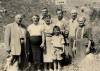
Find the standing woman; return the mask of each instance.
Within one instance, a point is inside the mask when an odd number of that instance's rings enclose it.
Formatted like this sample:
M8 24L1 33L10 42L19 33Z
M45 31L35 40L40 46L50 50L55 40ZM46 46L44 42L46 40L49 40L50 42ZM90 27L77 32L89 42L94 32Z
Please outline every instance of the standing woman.
M39 21L40 17L38 15L34 15L32 18L33 23L27 28L30 35L30 40L32 52L33 58L33 62L34 68L37 68L33 71L37 70L35 71L39 70L40 66L42 62L42 58L43 60L42 55L42 50L40 46L42 42L42 38L43 26Z
M51 42L52 33L53 29L53 25L51 21L51 15L49 15L43 20L45 21L44 28L44 35L43 33L44 37L43 35L44 39L45 44L44 42L45 47L44 50L45 48L43 56L44 58L43 57L45 71L47 71L47 66L50 66L48 67L49 69L49 71L52 71L51 67L53 62L53 48ZM47 65L47 64L48 64L49 65Z

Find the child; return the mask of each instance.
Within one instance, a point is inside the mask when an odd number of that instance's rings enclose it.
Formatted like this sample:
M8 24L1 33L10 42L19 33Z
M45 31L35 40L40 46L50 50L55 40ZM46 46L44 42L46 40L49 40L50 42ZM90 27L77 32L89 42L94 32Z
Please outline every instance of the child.
M58 71L60 71L62 69L60 62L63 59L61 55L64 53L64 39L63 36L61 34L60 28L58 26L54 26L54 28L53 28L53 35L51 40L51 43L52 43L54 50L54 71L56 71L56 66ZM57 66L58 66L58 67Z

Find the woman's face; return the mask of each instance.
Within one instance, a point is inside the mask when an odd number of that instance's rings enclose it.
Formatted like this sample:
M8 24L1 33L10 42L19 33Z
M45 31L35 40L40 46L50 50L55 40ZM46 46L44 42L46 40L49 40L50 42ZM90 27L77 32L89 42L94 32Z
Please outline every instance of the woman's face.
M46 19L45 17L45 21L47 25L50 25L51 23L51 18L47 17Z
M80 20L79 21L78 20L79 24L80 27L84 26L85 21L84 20Z
M79 21L79 26L83 26L84 24L84 22L83 21Z
M33 23L36 24L39 22L39 17L35 16L33 16L32 19Z

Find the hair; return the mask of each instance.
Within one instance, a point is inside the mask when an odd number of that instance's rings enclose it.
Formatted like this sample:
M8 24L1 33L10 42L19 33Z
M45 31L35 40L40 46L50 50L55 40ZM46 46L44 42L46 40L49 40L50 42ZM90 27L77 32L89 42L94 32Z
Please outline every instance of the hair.
M54 26L53 29L52 35L54 35L54 31L56 28L59 32L60 31L61 34L61 31L59 26Z
M33 19L34 16L39 18L40 20L39 14L38 16L37 14L32 17Z
M37 15L33 15L35 16L39 18L40 18L39 15L35 14Z
M47 7L42 8L45 9L47 9Z
M46 7L45 6L42 10L46 9L48 12L48 8Z
M46 18L50 18L51 20L51 15L47 15Z
M17 14L15 17L15 19L19 17L23 17L23 14Z
M63 10L61 9L56 9L56 14L58 11L62 11L61 12L63 15Z
M86 19L86 18L82 16L80 17L79 17L77 21L80 21L78 20L83 19L85 23Z

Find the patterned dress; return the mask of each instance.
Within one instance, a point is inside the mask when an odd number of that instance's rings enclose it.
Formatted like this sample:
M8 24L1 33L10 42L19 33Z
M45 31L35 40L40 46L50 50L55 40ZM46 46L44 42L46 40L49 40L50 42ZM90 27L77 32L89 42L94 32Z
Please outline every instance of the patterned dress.
M44 36L45 40L45 50L43 56L43 61L46 62L53 62L53 48L51 43L51 39L52 35L51 36L53 29L53 25L52 24L48 25L44 24L44 34L45 38Z
M77 50L76 48L76 53L75 58L79 59L83 59L85 57L86 53L86 48L88 47L89 41L90 39L91 41L91 33L90 29L84 26L85 27L80 28L79 26L76 30L76 36L75 40L76 44L75 43Z
M64 51L64 39L62 35L57 36L53 35L55 36L52 36L52 38L51 42L53 46L54 52L54 56L53 54L54 60L62 60L63 59L61 55L62 54L64 53L63 49Z

